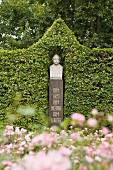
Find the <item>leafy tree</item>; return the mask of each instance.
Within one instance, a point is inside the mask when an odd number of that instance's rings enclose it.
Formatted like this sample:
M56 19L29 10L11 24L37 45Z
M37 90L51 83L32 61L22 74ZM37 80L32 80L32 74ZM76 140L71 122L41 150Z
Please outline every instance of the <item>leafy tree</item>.
M74 28L76 29L75 34L77 34L78 40L84 44L90 47L112 47L113 45L113 23L112 19L113 5L113 1L111 0L105 0L107 1L101 0L96 1L92 0L77 0L76 3L76 11L74 14L75 27ZM79 31L80 30L82 31Z
M113 0L100 0L96 1L92 0L40 0L3 0L0 6L0 21L1 19L0 38L1 46L4 48L10 48L8 49L17 48L26 48L38 40L43 35L47 28L51 26L54 20L59 16L63 19L76 36L79 42L91 48L96 47L113 47L113 22L112 18L113 8Z
M113 45L113 22L112 18L113 8L113 0L105 0L107 1L101 0L96 1L92 0L58 0L54 2L53 0L46 0L44 1L46 5L51 6L51 9L56 17L59 13L69 27L75 34L77 38L80 43L92 48L93 47L112 47Z
M3 0L0 6L0 14L1 12L0 19L1 23L0 32L0 40L1 46L5 49L20 48L24 48L28 47L39 39L43 32L41 31L44 27L43 24L45 20L45 8L41 5L39 5L37 1L29 0L30 1L22 0Z

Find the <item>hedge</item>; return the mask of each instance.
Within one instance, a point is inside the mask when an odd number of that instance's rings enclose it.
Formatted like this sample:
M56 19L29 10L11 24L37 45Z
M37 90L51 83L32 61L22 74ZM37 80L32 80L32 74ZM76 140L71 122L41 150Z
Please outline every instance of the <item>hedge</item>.
M48 112L48 97L49 75L49 67L52 63L52 57L56 52L61 58L61 63L64 68L64 73L63 77L64 81L64 113L66 117L75 112L82 112L85 116L89 114L92 108L96 108L102 111L111 112L113 111L113 106L112 108L113 100L113 89L112 91L113 83L113 49L90 49L80 44L79 43L71 30L67 26L63 20L59 17L53 24L46 32L43 36L38 42L27 49L18 50L10 51L4 50L0 50L0 93L0 110L1 120L5 119L6 110L12 105L16 92L20 92L22 94L22 98L19 104L35 106L38 109L37 118L39 113L44 114Z

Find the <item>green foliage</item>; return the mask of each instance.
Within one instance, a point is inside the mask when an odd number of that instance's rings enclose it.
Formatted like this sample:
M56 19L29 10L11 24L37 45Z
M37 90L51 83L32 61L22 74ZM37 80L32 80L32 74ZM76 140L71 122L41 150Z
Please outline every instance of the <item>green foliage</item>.
M22 97L20 93L16 93L16 95L14 99L13 98L13 102L6 110L6 119L4 125L10 124L11 125L17 126L18 125L20 127L25 128L30 131L32 131L36 130L40 131L45 127L48 125L48 121L46 116L42 111L42 110L38 108L38 110L37 111L37 106L34 104L30 105L32 106L26 105L20 105L20 104L22 101Z
M92 108L96 107L98 110L102 110L107 113L110 111L113 112L112 107L113 101L112 103L113 96L113 92L112 88L113 84L112 78L113 72L112 66L113 62L113 49L93 49L89 55L81 55L78 57L73 61L72 59L72 62L71 67L68 67L68 71L70 74L70 85L69 94L71 88L71 93L70 97L68 96L73 102L68 102L68 107L76 108L76 111L83 112L81 111L88 113L86 112L87 108ZM67 82L66 84L68 88L69 86L69 81L67 78ZM71 56L70 59L71 61Z
M45 12L45 8L41 5L35 0L36 1L27 0L29 1L23 0L2 0L2 2L0 5L0 19L1 23L0 32L0 41L1 41L0 45L5 49L11 49L26 48L30 46L35 42L37 42L44 32L44 24L46 15ZM43 31L42 29L43 27Z
M28 105L35 106L39 112L48 113L48 98L49 76L49 67L51 64L51 59L55 53L59 54L61 58L62 64L64 68L64 110L65 116L68 116L74 112L80 112L86 115L91 111L91 109L96 107L100 111L109 112L113 112L112 102L113 96L113 89L112 91L113 83L112 79L113 71L112 67L113 65L113 49L95 49L91 50L88 48L79 44L71 30L66 26L65 22L61 19L57 19L44 35L38 42L27 49L11 51L0 50L1 55L0 62L0 81L1 79L0 88L1 94L0 99L1 103L0 107L1 113L1 120L4 120L6 109L12 105L14 96L16 92L21 92L22 98L20 102L21 105Z
M0 27L0 46L6 49L27 48L39 40L39 39L47 29L53 22L58 16L61 16L62 18L68 26L74 33L80 43L85 45L91 48L98 47L102 47L100 48L106 47L108 48L113 46L113 24L112 17L113 5L112 0L100 0L98 1L90 0L39 0L2 0L2 3L0 5L0 21L1 26Z

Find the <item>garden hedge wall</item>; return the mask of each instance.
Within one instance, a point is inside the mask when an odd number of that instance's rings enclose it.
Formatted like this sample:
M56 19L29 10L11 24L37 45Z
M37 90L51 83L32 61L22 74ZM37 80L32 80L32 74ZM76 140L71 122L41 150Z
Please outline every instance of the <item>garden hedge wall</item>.
M113 49L90 49L80 44L79 43L71 30L70 30L62 19L57 19L44 35L38 42L27 49L18 50L10 51L4 50L0 50L0 110L1 120L3 120L5 116L6 110L13 103L13 99L16 92L20 92L22 95L22 99L20 103L23 105L34 105L40 113L40 109L43 114L47 113L48 109L48 97L49 75L49 67L52 63L52 57L56 52L61 58L61 63L64 68L64 112L65 116L68 116L74 112L80 112L86 115L88 115L92 108L96 108L102 111L113 112L113 106L112 108L113 100Z

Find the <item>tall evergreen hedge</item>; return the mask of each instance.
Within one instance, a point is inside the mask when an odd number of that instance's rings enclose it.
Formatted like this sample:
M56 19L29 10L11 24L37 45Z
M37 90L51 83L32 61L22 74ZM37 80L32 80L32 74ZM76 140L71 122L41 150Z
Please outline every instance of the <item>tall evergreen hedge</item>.
M67 26L62 19L57 19L44 35L38 42L27 49L10 51L4 50L0 50L0 110L1 120L3 120L5 116L6 109L13 103L13 99L16 92L22 92L22 97L21 104L26 105L28 104L36 106L38 111L45 113L48 111L48 97L49 75L49 67L52 63L52 57L56 52L61 58L61 63L64 68L64 73L63 77L64 81L64 112L65 116L68 116L74 112L80 112L86 115L88 115L92 108L96 108L103 111L104 110L108 112L113 112L113 106L112 108L113 100L113 49L90 49L84 46L80 45L73 33Z

